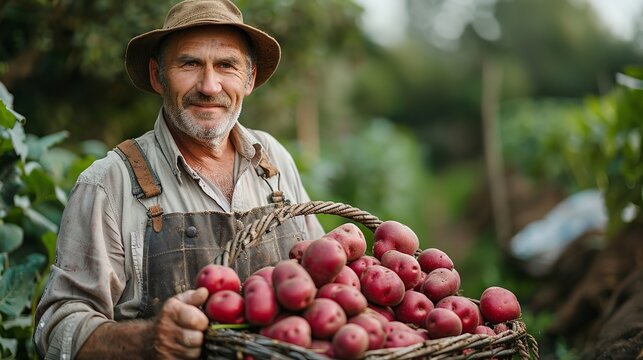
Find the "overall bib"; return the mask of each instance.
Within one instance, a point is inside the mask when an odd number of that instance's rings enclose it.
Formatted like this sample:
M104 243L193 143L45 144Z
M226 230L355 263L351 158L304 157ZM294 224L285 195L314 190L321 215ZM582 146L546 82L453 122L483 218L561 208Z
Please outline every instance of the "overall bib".
M233 240L237 232L241 231L254 221L263 217L284 204L284 198L282 192L269 190L268 195L272 194L273 204L256 208L243 212L220 212L172 213L164 214L159 204L148 207L148 222L145 230L142 275L143 293L139 315L143 318L154 316L167 298L190 289L194 289L196 276L202 267L211 263L222 263L222 256L227 243ZM242 250L229 266L235 270L242 281L258 269L288 258L288 252L295 243L303 240L303 235L291 218L264 235L259 242ZM133 140L127 140L117 146L116 150L127 165L132 181L133 195L138 198L150 198L161 194L161 184L138 144ZM258 176L266 178L279 174L264 154L256 170Z

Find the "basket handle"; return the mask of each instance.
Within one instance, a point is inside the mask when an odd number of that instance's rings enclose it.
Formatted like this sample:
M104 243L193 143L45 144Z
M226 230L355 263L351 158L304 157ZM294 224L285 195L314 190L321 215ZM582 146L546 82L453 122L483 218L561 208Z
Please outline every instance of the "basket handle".
M372 231L374 231L382 222L379 218L367 212L346 204L327 201L311 201L303 203L287 205L282 207L278 207L272 212L256 220L241 231L236 234L233 240L227 244L222 257L222 264L228 266L232 263L240 251L249 246L259 241L264 234L271 231L277 226L286 220L296 216L300 216L316 214L328 214L341 216L359 222Z

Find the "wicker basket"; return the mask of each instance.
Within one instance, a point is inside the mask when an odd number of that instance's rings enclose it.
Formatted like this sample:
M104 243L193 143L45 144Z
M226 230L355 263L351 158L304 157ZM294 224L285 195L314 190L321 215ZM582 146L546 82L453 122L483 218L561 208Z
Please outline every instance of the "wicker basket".
M517 355L521 360L538 359L538 347L536 341L528 332L524 323L517 320L506 323L510 329L494 336L479 334L465 334L440 339L428 340L422 343L400 348L371 350L365 354L363 360L418 359L467 359L512 358ZM242 359L249 356L257 360L266 359L327 359L327 357L319 354L310 349L274 340L246 330L242 331L223 328L212 328L206 333L202 355L203 359ZM259 240L264 233L269 232L285 220L297 216L317 214L329 214L341 216L360 223L373 231L383 222L369 213L346 204L320 201L312 201L307 203L287 205L256 221L237 234L228 248L229 255L228 259L231 263L241 250Z

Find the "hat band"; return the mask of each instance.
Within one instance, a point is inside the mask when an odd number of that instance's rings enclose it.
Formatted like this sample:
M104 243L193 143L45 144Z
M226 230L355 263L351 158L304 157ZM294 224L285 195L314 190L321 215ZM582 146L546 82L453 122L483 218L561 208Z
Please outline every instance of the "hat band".
M214 12L209 13L201 13L180 19L181 21L171 24L166 24L163 29L168 29L185 25L194 22L198 22L199 20L203 20L211 23L214 19L214 22L226 22L240 24L244 24L237 19L238 18L227 17L220 13Z

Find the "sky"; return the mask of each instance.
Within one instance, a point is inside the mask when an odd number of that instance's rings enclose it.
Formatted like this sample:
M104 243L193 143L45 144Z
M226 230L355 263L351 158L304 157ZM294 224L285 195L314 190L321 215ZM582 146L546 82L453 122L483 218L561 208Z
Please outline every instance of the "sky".
M405 25L409 21L404 6L404 1L398 0L357 0L357 2L365 8L365 14L362 23L363 28L374 38L374 40L382 45L388 45L393 44L403 38ZM576 0L580 2L585 1L589 2L598 10L597 12L607 26L611 29L614 34L628 40L632 38L633 34L633 24L634 16L641 13L643 6L643 0Z

